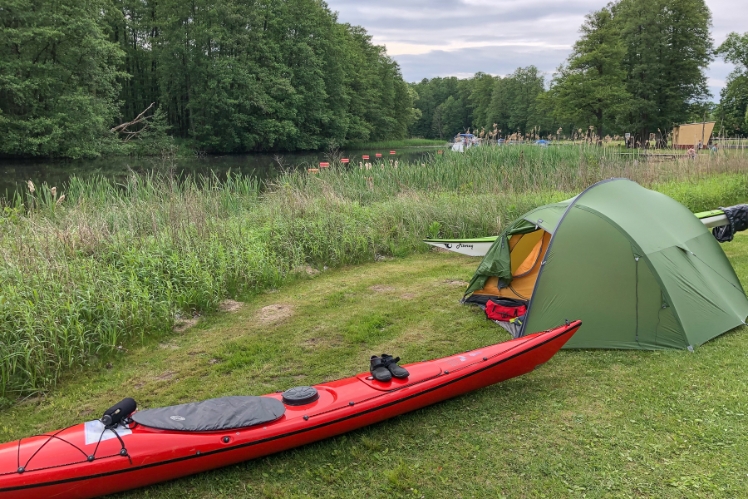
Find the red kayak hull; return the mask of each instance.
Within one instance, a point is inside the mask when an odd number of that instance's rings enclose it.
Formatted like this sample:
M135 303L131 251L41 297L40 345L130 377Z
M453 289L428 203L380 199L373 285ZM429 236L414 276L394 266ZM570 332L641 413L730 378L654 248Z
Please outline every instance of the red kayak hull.
M260 457L344 433L527 373L549 360L581 326L580 320L558 328L453 356L404 366L411 372L408 379L383 383L370 379L369 373L314 386L321 395L318 400L303 406L287 406L284 415L273 422L236 430L201 432L185 432L161 430L134 424L119 437L98 442L86 439L86 423L50 433L0 445L0 499L63 498L90 498L145 486ZM266 396L281 399L280 393Z

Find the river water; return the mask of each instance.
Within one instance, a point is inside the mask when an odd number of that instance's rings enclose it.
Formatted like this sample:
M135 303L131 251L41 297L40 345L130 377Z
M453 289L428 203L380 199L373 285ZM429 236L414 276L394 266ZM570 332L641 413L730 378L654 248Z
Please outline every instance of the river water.
M141 158L119 157L89 160L61 161L38 159L0 159L0 198L11 198L14 192L26 189L26 183L29 179L37 185L46 183L50 186L58 186L58 192L71 176L86 178L97 175L117 180L125 178L130 170L142 173L153 171L167 172L173 169L179 174L209 174L213 172L220 177L224 177L229 171L256 176L261 179L272 179L285 169L297 169L318 167L319 163L331 159L327 153L280 153L276 154L253 154L197 157L193 158ZM390 155L390 149L342 151L338 154L343 158L349 158L352 164L358 164L364 155L369 155L371 162L394 159L401 161L427 161L429 157L445 147L412 147L396 150L396 155ZM381 159L376 158L376 153L383 154Z

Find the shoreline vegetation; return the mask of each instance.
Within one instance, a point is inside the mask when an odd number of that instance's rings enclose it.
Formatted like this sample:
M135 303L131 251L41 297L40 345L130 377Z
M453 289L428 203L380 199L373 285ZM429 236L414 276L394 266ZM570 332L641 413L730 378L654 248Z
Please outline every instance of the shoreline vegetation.
M748 157L735 151L696 159L659 162L645 161L643 156L614 154L598 147L548 148L521 146L502 148L473 148L462 154L435 155L431 161L411 163L391 160L345 167L337 163L319 173L287 172L267 186L250 177L232 174L224 181L211 176L178 178L170 175L131 175L121 185L102 178L74 179L58 190L39 184L0 207L0 250L4 263L0 270L0 396L10 405L16 397L50 390L63 373L84 365L95 365L148 338L167 336L175 322L214 310L223 299L242 297L284 285L324 269L429 251L420 240L426 237L473 237L499 233L503 225L537 205L569 198L600 179L624 176L669 195L695 212L745 201L748 197Z

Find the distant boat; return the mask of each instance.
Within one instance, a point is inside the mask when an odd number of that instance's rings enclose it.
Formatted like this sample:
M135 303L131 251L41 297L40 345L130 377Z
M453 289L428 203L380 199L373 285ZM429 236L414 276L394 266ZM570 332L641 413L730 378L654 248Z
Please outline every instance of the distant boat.
M464 152L464 150L475 146L481 145L483 139L477 137L473 134L460 134L456 135L451 150L457 152Z

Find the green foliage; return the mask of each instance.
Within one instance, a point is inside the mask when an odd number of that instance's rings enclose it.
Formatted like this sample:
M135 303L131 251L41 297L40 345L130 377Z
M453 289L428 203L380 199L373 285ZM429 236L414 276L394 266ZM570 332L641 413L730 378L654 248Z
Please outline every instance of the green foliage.
M95 156L104 152L156 154L169 145L165 132L181 139L189 139L198 149L210 152L241 152L271 150L319 150L332 140L343 146L350 141L404 139L409 125L417 113L412 106L414 96L402 78L398 64L386 55L383 47L374 46L363 28L340 24L326 5L318 0L290 0L278 3L267 0L197 0L187 3L176 0L63 0L55 3L38 0L12 0L0 10L0 88L0 154L77 157ZM149 134L130 135L126 145L119 144L108 129L134 120L154 102L156 109Z
M326 147L330 139L343 146L348 142L404 138L413 114L411 98L396 63L387 57L382 47L373 46L370 38L362 28L337 23L334 14L321 2L314 0L267 1L201 0L189 3L174 0L137 2L130 0L116 0L122 15L112 19L112 29L127 55L127 69L132 76L123 89L125 119L131 119L151 102L158 102L176 136L194 140L198 148L211 152L241 152L265 150L314 150Z
M742 35L736 32L731 32L724 42L720 45L716 51L716 55L721 55L726 61L736 65L742 71L748 71L748 32Z
M712 41L710 35L711 13L703 0L620 0L612 9L615 22L619 27L626 52L622 63L627 75L626 87L631 97L627 103L629 111L623 122L639 134L640 139L647 140L650 132L670 130L672 126L687 121L690 105L706 100L709 95L707 88L705 70L712 58Z
M0 11L0 120L0 154L15 155L85 157L98 156L106 147L107 131L117 114L118 83L127 75L117 70L123 54L118 46L110 41L103 19L111 7L107 0L63 0L52 2L41 0L7 0Z
M611 11L606 8L588 15L581 29L582 38L576 42L566 66L562 66L554 79L552 90L545 96L559 123L571 123L573 128L586 128L590 125L594 126L598 137L604 137L609 128L605 125L615 120L626 108L626 104L630 97L625 87L625 72L621 64L625 51L618 27L614 24Z
M734 63L736 68L728 77L726 86L722 89L720 103L716 111L719 122L719 133L730 136L748 134L748 33L741 35L733 31L727 38L723 44L718 47L716 53L722 56L726 62Z
M509 76L499 81L494 91L488 113L488 122L497 123L500 130L507 130L506 135L513 131L525 135L542 123L542 119L537 108L537 98L544 93L544 78L535 66L529 66L525 68L519 68ZM541 132L550 132L549 127L544 127ZM487 129L489 123L485 123Z
M500 133L505 136L515 133L526 134L532 130L544 135L550 132L551 124L545 120L537 104L537 98L544 93L544 79L536 67L531 66L524 68L519 68L510 75L500 79L480 72L470 79L444 78L425 79L413 86L419 98L415 104L421 116L410 126L410 133L415 136L444 139L469 130L477 131L482 128L485 134L496 130L495 137Z

